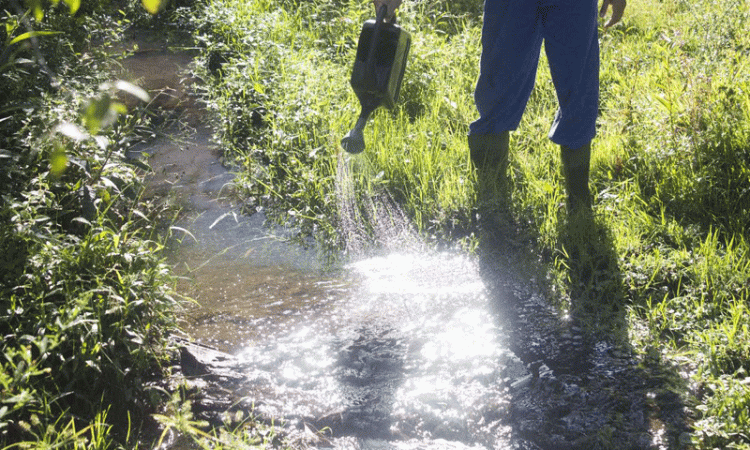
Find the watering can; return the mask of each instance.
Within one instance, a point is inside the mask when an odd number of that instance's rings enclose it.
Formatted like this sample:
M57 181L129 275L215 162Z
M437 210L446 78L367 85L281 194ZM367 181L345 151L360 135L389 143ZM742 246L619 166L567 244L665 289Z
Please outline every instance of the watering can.
M382 6L374 19L367 20L364 24L360 35L350 83L361 104L361 111L355 126L341 141L342 147L349 153L361 153L365 148L363 130L371 113L381 105L391 109L397 102L405 69L405 65L411 42L410 34L394 23L396 19L386 22L387 6Z

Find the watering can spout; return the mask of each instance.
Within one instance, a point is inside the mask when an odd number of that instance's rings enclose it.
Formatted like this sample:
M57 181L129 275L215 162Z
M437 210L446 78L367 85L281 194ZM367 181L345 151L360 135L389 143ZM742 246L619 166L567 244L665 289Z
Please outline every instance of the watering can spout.
M410 35L395 23L385 21L387 6L382 6L378 12L375 20L366 21L360 34L355 61L351 76L350 83L360 102L361 112L353 129L342 139L341 144L345 151L352 153L360 153L366 149L363 131L371 113L381 105L392 108L397 101L405 68L405 64L411 41Z
M363 131L367 118L360 116L354 128L341 140L341 144L344 150L352 154L358 154L364 151L366 147Z
M342 139L341 144L345 151L349 153L356 154L363 152L366 148L363 131L372 112L380 105L380 101L374 97L366 98L361 102L362 108L361 112L355 125L349 133Z

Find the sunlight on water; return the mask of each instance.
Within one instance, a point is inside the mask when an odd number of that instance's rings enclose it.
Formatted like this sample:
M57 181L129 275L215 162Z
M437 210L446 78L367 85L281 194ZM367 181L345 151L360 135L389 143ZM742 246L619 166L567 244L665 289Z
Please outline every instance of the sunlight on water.
M482 282L468 258L452 255L399 254L395 253L387 256L372 258L355 263L350 266L354 272L362 276L364 289L372 295L387 294L427 296L436 295L455 295L475 293L480 292L483 288Z
M175 258L186 271L181 290L199 301L200 306L188 312L186 329L199 340L237 355L258 413L294 424L313 424L318 428L330 427L338 435L337 448L375 448L373 438L397 442L456 442L446 448L469 448L460 443L498 440L497 428L487 431L487 423L495 423L507 408L506 368L516 362L504 345L505 333L491 305L475 259L456 253L426 252L404 215L386 194L365 199L364 208L357 206L350 171L340 173L338 197L346 217L348 255L356 260L337 270L325 271L315 263L315 256L283 242L285 230L264 229L260 215L245 219L210 201L186 226L196 238L181 245ZM372 230L361 229L362 213L374 224ZM355 436L355 445L344 436Z
M185 127L133 151L131 158L147 153L155 174L149 179L150 194L176 204L188 213L174 230L185 234L172 256L175 271L182 276L178 290L199 303L185 312L184 329L197 341L237 355L247 382L247 394L259 412L296 426L303 423L317 429L331 428L337 436L326 447L353 449L462 449L498 446L498 429L487 427L498 420L508 401L504 371L513 359L503 345L502 319L490 312L487 295L474 260L454 253L424 253L424 245L405 214L387 192L371 192L360 188L377 178L365 157L339 157L335 192L347 255L355 261L338 271L323 271L317 255L285 242L292 231L265 228L262 214L245 217L220 198L232 191L233 176L219 161L220 151L199 113L186 103Z
M194 215L182 224L190 233L173 257L184 274L180 290L200 303L186 313L186 330L199 341L238 355L257 412L293 424L313 424L318 428L330 427L337 435L336 448L380 448L370 439L385 439L404 448L434 447L438 439L450 448L463 449L468 442L498 442L498 428L488 429L507 409L506 367L518 363L504 345L503 319L494 313L475 259L463 254L427 252L401 212L387 195L367 198L364 210L355 205L351 173L343 172L339 195L347 215L347 249L354 262L336 270L323 270L314 254L284 242L288 231L264 228L262 215L243 217L208 199ZM364 213L374 225L371 231L359 227ZM404 444L410 439L417 447Z
M437 334L432 341L426 344L421 353L424 358L429 361L437 361L442 360L451 361L455 363L475 360L480 357L493 356L493 347L489 344L495 336L495 331L487 322L481 311L464 308L457 312L449 323L445 324L445 331Z
M187 225L198 239L181 246L176 257L187 270L181 290L199 301L201 305L188 313L187 330L199 340L238 355L257 412L293 424L312 423L318 428L331 427L339 437L335 448L378 448L370 439L385 439L394 443L409 439L431 447L437 438L457 444L446 448L470 448L460 444L499 438L497 428L487 431L488 418L495 420L508 409L509 396L505 383L507 365L517 363L504 345L505 334L491 305L475 259L462 254L413 251L415 245L405 245L402 252L383 250L379 256L365 257L334 271L321 271L313 256L283 242L261 226L260 217L220 219L226 210L209 208ZM396 237L390 245L398 248Z
M240 354L248 368L248 376L258 391L273 392L272 398L295 398L293 403L269 400L259 405L259 411L291 420L311 421L334 410L345 422L338 425L338 432L362 437L404 435L420 438L430 437L463 441L478 433L483 416L497 413L508 401L503 382L505 366L514 358L503 346L504 334L488 305L488 297L474 261L466 256L444 253L440 254L395 254L358 261L347 266L345 276L350 282L346 296L333 301L324 309L291 327L281 327L247 347Z

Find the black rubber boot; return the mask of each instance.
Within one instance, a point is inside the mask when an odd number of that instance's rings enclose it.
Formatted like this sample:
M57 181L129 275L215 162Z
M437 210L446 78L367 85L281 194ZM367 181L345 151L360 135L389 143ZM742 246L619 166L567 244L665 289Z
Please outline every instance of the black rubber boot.
M508 175L509 132L499 134L481 135L468 135L468 141L471 160L477 171L478 190L477 195L477 217L480 229L488 232L493 236L500 238L505 242L511 240L515 233L515 229L510 211L510 181Z
M573 214L579 211L591 211L591 196L589 188L589 174L591 146L588 144L577 149L573 149L563 146L561 148L562 163L566 186L568 214Z
M468 135L468 142L471 160L477 171L480 191L484 193L492 193L502 195L507 195L508 175L507 176L509 145L509 132L505 132L498 134L474 135Z
M479 170L498 168L500 169L507 168L508 155L509 149L509 132L497 134L491 134L481 135L469 134L468 141L471 159L475 167Z

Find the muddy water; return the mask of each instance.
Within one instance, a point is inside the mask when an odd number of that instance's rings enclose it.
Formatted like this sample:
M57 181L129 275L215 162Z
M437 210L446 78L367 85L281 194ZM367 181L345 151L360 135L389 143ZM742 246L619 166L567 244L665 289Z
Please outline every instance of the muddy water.
M652 378L637 367L627 348L581 330L574 321L559 319L518 270L491 242L478 256L424 250L397 209L386 211L395 222L383 221L374 231L390 244L377 254L366 251L356 233L348 238L357 246L356 258L338 268L322 267L315 251L306 251L287 243L288 230L264 228L262 215L244 217L222 197L231 189L232 175L220 162L220 150L213 142L198 105L191 102L182 77L169 75L170 70L178 73L190 62L182 55L154 49L123 62L131 75L154 93L168 96L169 101L160 107L183 113L175 125L149 143L131 150L131 157L146 156L154 169L149 181L150 195L177 203L186 209L180 226L185 236L171 257L176 272L183 275L182 291L198 301L185 312L184 329L195 340L236 356L244 394L262 416L280 419L291 432L305 431L307 445L323 448L360 449L501 449L680 448L674 436L684 420L679 399L661 389L663 372ZM351 161L342 160L339 194L345 207ZM393 207L386 201L379 209Z

